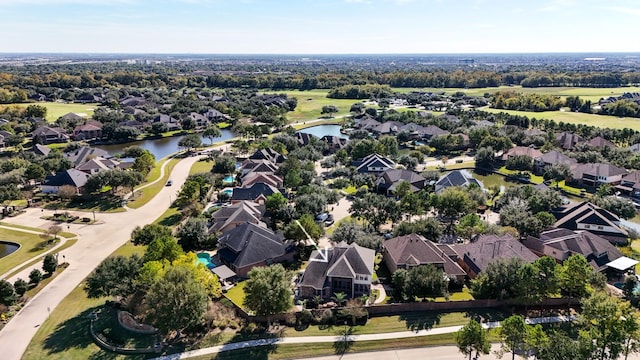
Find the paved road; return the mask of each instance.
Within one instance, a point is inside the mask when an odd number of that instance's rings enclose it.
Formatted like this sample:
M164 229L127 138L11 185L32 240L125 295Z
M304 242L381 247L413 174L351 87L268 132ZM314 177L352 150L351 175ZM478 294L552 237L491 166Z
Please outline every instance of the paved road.
M130 239L130 235L135 226L153 222L169 208L171 199L175 200L177 193L186 179L191 167L200 157L189 157L179 162L175 167L172 174L173 186L164 188L150 201L144 206L138 209L132 209L122 213L96 214L96 218L104 223L97 225L89 225L71 224L69 231L78 234L79 239L76 244L61 253L69 264L68 268L58 276L29 302L0 332L0 347L3 360L19 360L41 324L45 321L49 313L48 309L52 310L106 257ZM48 221L41 219L41 209L31 207L26 213L14 218L5 219L7 222L34 227L45 228L49 225ZM27 278L32 268L28 268L10 279L12 281L18 277Z

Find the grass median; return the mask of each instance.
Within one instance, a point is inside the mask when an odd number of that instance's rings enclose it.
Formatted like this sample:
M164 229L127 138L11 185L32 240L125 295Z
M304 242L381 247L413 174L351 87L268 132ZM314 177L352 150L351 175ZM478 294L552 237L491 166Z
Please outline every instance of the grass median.
M171 175L173 169L180 159L172 158L167 160L168 162L166 165L164 172L164 176L160 177L160 168L163 164L158 164L149 175L147 183L151 183L158 179L160 180L140 190L136 190L136 194L135 198L130 199L126 206L136 209L142 207L157 195L166 184Z

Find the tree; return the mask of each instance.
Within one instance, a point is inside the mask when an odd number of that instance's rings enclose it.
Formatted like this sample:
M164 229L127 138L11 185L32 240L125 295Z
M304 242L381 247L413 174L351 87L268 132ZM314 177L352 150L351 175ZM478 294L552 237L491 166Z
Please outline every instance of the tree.
M207 305L208 299L207 293L203 285L196 281L188 268L177 266L179 267L172 267L158 280L152 285L147 294L146 299L149 311L147 317L163 334L167 335L174 331L179 334L184 329L202 324Z
M495 154L494 150L490 147L483 147L476 150L475 161L475 166L483 168L490 168L493 166L495 159Z
M221 132L217 125L209 125L203 132L203 137L207 138L210 142L210 145L213 144L213 140L216 138L221 137Z
M215 159L214 165L212 168L212 172L215 174L232 174L236 169L236 159L231 156L220 156Z
M192 151L191 150L202 146L201 137L197 134L187 134L178 142L178 146L182 148L184 148L188 151Z
M331 300L335 302L338 306L342 306L347 300L347 296L346 293L342 292L336 292L331 296Z
M148 175L151 170L155 165L155 157L148 151L146 151L140 155L141 156L136 157L133 164L132 169L144 175Z
M434 206L440 215L447 218L450 218L452 223L460 216L469 213L473 211L475 207L474 203L467 192L463 189L458 187L448 187L435 198L435 204Z
M43 167L39 165L34 163L30 163L27 167L25 171L25 177L29 179L31 179L37 182L40 182L44 180L46 176L46 172L44 168Z
M563 295L569 296L569 298L577 297L580 298L587 296L589 292L589 288L588 287L590 279L592 276L593 268L588 263L585 257L580 254L574 254L564 261L562 265L559 269L559 287Z
M56 257L52 254L48 254L44 257L43 262L42 270L49 276L51 276L56 270L58 265L58 261Z
M84 289L89 298L99 298L105 296L117 296L125 298L134 293L137 289L136 280L142 265L142 260L137 254L130 257L118 256L110 257L102 261L92 272L86 279Z
M78 190L75 186L71 185L62 185L61 187L60 185L58 192L58 196L62 199L70 200L74 198L78 195Z
M20 297L24 295L29 288L29 284L24 280L22 278L18 278L14 283L13 285L16 293Z
M363 301L359 299L349 299L346 303L342 309L337 313L341 317L350 319L350 325L355 326L359 318L360 319L368 317L368 311L364 307Z
M279 264L266 267L254 267L248 274L249 278L245 283L245 291L244 306L259 316L266 316L268 320L270 316L279 313L288 311L292 305L292 293L290 288L291 280L283 266Z
M632 202L628 199L615 196L595 196L591 202L596 205L605 209L613 213L622 218L627 219L633 218L637 214L636 209Z
M468 324L462 327L455 335L455 340L460 352L469 356L469 360L471 360L472 353L476 351L476 358L480 353L489 354L490 348L490 344L485 331L480 324L475 320L471 319Z
M502 342L501 352L512 352L512 360L515 360L515 354L517 350L522 350L525 344L528 328L523 317L519 315L512 315L501 322L500 335Z
M518 274L520 268L524 265L524 261L519 258L511 258L507 259L500 259L490 262L485 270L478 275L471 283L471 292L476 299L497 299L499 300L516 298L521 286Z
M154 240L161 237L168 236L172 236L172 229L166 226L155 224L148 224L143 227L136 226L131 235L131 240L134 245L148 245Z
M180 229L177 235L179 240L179 244L187 251L194 250L199 250L208 248L214 245L211 237L209 236L208 231L207 223L206 219L200 218L189 218L185 224Z
M295 221L291 222L286 226L284 230L284 234L286 239L294 240L296 242L307 241L307 234L314 240L318 240L324 234L324 230L319 224L315 222L313 217L308 214L303 214L297 222Z
M533 162L533 158L528 155L516 155L508 158L506 162L506 168L510 170L528 171L532 170Z
M379 249L384 239L379 234L366 231L362 226L352 221L346 221L340 223L334 230L331 236L331 240L334 244L339 243L344 241L348 244L356 243L360 246L375 250Z
M167 235L156 238L150 242L143 257L143 262L166 260L171 263L184 253L182 248L174 237L170 235Z
M11 283L6 280L2 279L0 282L0 304L8 306L13 305L17 300L17 296L14 287Z
M333 117L333 114L338 112L338 110L336 106L332 105L326 105L322 107L321 112L322 115L327 114L330 116L328 117Z
M47 113L47 107L46 107L42 105L35 104L31 104L26 107L24 114L25 117L45 118Z
M169 128L167 124L162 122L156 122L151 125L151 133L158 135L169 131Z
M42 279L42 272L38 269L34 269L30 272L29 277L30 283L36 286L39 284Z
M400 219L401 215L401 211L399 206L394 199L372 193L368 193L362 198L356 198L351 205L350 210L355 217L359 217L365 219L370 224L373 229L378 229L380 225L389 221L396 221Z
M608 359L617 359L622 354L624 350L623 346L627 338L626 329L624 322L628 317L632 316L633 311L628 302L624 302L603 292L598 292L582 301L582 307L583 311L580 315L580 322L584 327L594 345L596 353L594 357L601 360Z
M572 174L570 167L566 164L555 164L550 166L545 169L543 176L545 180L552 180L556 182L556 187L559 187L559 182L566 180L571 178Z

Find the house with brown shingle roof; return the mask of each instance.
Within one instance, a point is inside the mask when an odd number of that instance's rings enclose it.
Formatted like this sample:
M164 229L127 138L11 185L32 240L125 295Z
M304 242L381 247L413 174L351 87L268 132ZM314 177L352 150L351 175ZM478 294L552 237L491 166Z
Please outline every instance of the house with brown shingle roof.
M592 147L601 148L607 147L612 148L616 148L618 147L614 143L599 136L596 137L588 141L587 144Z
M565 150L570 150L574 148L576 144L583 142L584 140L583 138L575 134L568 132L562 132L556 135L556 145Z
M499 259L504 259L519 258L526 262L530 263L538 259L538 256L535 254L511 235L506 234L501 236L493 235L481 235L468 244L457 245L453 247L459 256L459 263L471 278L475 278L480 273L486 270L487 266L492 262Z
M41 126L32 132L33 142L45 145L55 143L60 143L69 141L69 137L64 129L57 127Z
M73 137L75 141L89 140L100 139L102 136L102 124L98 122L89 122L84 124L76 126L73 131Z
M605 184L616 185L620 184L622 180L622 177L628 173L627 169L620 168L610 164L604 163L587 163L576 165L572 170L572 177L574 182L585 186L598 187Z
M467 273L461 268L457 262L458 256L457 252L452 250L449 245L437 245L421 235L415 234L410 234L403 236L396 237L384 241L382 253L385 264L392 274L399 269L407 269L414 266L425 265L430 264L443 271L450 279L454 279L458 281L463 281Z
M574 159L556 150L552 150L535 158L534 159L534 170L538 173L542 173L549 167L554 165L565 164L571 168L577 166L577 161Z
M500 159L503 161L507 161L510 158L514 156L520 156L525 155L530 157L534 159L542 155L543 155L541 151L537 149L529 147L517 146L510 149L504 153Z
M426 179L413 171L402 169L389 169L384 172L376 179L375 184L380 193L384 193L388 196L392 196L395 192L398 185L403 182L407 182L410 186L410 192L417 192L426 186Z
M623 176L620 184L616 186L616 190L620 191L622 194L636 198L640 198L640 171L636 170Z
M226 207L223 207L211 214L211 225L209 228L209 233L214 234L227 232L245 223L251 223L265 227L263 220L265 209L264 205L262 205L249 201L242 201Z

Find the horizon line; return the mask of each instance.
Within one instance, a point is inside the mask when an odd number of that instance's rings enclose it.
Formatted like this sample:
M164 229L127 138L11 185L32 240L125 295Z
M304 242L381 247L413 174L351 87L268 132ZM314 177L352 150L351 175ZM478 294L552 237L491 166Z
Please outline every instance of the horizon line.
M548 55L575 54L635 54L640 55L640 51L572 51L556 52L552 51L548 52L453 52L434 52L430 53L426 52L421 52L375 53L278 53L263 53L259 52L253 53L243 53L222 52L218 53L202 52L86 52L64 51L57 52L47 51L20 51L16 52L4 51L0 51L0 55L99 55L189 55L226 56L241 55L245 56L250 55L283 56L356 56L368 55L370 56L409 55L505 55L518 55L525 54L530 55L539 54Z

